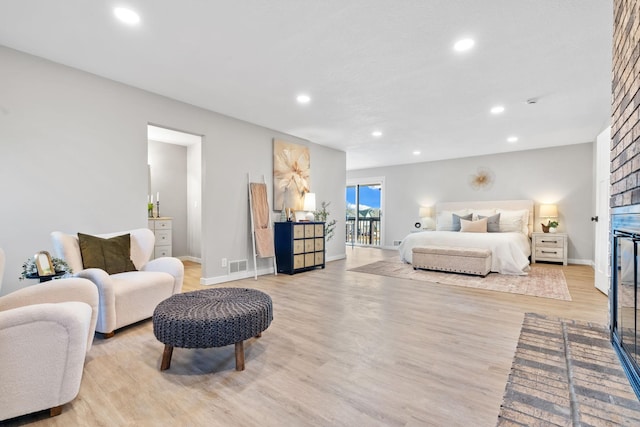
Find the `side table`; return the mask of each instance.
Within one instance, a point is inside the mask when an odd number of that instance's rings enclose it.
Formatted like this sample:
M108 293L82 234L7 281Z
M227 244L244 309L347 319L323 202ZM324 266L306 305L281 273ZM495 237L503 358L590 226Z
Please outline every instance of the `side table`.
M36 274L26 275L25 278L30 279L39 279L40 283L41 283L64 277L67 273L66 271L64 272L58 272L53 275L47 276L40 276Z
M556 262L560 262L566 266L568 262L567 258L568 240L568 235L565 233L552 233L534 232L532 235L532 247L531 262L534 263L539 261Z

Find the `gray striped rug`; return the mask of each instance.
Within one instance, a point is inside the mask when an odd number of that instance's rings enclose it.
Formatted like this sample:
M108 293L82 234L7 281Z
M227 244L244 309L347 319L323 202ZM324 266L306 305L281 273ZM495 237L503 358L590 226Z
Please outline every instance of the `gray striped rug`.
M608 330L605 326L584 322L550 318L528 312L525 317L496 426L613 426L617 425L640 426L640 404L610 343Z

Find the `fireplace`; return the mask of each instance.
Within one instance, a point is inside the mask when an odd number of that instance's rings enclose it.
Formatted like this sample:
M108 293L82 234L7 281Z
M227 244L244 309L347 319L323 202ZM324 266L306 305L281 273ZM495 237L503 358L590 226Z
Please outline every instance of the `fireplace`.
M636 395L640 398L640 285L638 281L639 265L638 257L640 242L640 205L613 208L611 219L612 243L612 277L610 297L610 324L612 344L618 355Z

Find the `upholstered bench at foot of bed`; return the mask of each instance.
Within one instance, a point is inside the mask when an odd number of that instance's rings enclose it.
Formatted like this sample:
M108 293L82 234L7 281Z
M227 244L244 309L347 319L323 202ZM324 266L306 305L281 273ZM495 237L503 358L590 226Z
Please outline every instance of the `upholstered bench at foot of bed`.
M426 246L424 247L414 247L412 251L412 264L415 269L425 269L485 276L490 272L492 262L491 255L491 251L487 249L473 248L451 247Z

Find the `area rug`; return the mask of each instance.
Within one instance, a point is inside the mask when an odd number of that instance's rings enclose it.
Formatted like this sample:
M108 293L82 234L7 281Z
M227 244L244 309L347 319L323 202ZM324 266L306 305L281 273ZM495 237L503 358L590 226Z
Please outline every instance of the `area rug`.
M607 426L622 425L635 426L640 425L640 404L609 341L608 329L604 326L585 322L548 318L539 314L526 313L497 422L497 426L539 426L543 425L578 426Z
M528 276L519 276L491 273L485 277L453 273L422 270L414 270L412 266L397 259L398 260L389 260L379 261L349 270L358 272L442 284L527 295L548 298L571 301L571 297L569 292L563 270L536 266L532 266Z

